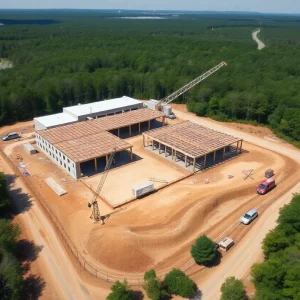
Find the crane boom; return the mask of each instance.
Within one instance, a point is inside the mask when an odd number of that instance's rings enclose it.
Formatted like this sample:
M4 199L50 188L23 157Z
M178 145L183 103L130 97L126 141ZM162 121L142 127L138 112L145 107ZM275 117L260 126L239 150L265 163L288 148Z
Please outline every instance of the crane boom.
M224 62L222 62L205 73L201 75L182 87L181 88L170 95L160 100L160 104L163 105L169 104L170 103L176 99L178 97L196 85L217 71L224 66L227 66L226 62L222 61Z
M101 218L100 212L97 200L97 198L99 195L101 191L106 179L115 155L116 151L114 148L114 151L110 156L108 160L101 178L97 187L96 192L93 197L91 204L89 204L89 207L92 206L92 213L90 217L91 218L92 218L97 222L101 220L102 222L102 224L104 224L102 219Z

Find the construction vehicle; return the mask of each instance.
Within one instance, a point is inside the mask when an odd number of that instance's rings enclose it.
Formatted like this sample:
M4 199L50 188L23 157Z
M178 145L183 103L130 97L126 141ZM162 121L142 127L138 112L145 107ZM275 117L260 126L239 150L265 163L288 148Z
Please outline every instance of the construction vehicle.
M189 90L193 87L198 84L217 71L224 66L227 66L227 63L223 61L224 62L222 62L203 74L196 78L179 89L170 95L160 100L156 100L152 99L146 102L145 105L149 108L156 110L162 111L168 118L172 119L176 118L172 111L172 110L171 106L167 105L172 102L177 98Z
M94 219L95 223L101 221L103 226L105 217L101 217L101 216L98 204L97 199L102 189L106 179L112 163L113 162L116 151L116 149L114 149L108 160L104 170L103 175L102 175L96 190L96 192L93 197L92 201L88 203L88 208L92 207L92 213L90 217L92 219Z

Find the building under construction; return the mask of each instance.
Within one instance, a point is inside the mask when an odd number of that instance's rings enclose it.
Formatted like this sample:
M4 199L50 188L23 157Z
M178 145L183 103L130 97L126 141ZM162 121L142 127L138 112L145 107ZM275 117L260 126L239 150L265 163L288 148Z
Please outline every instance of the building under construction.
M157 125L164 125L164 113L146 108L144 108L123 113L96 119L74 123L53 128L36 131L36 142L38 147L55 163L69 173L72 177L77 179L86 174L90 176L92 168L94 173L99 172L103 170L110 154L114 152L120 155L125 155L127 161L133 159L132 145L119 137L128 137L150 129ZM157 119L157 124L154 123Z
M193 172L199 171L216 164L232 156L242 152L242 144L243 140L188 121L180 123L153 130L143 133L143 141L144 147L163 156L165 158L177 163L181 166L186 168Z
M62 113L43 117L35 118L36 141L38 146L49 158L75 178L90 174L91 165L94 173L104 169L112 152L116 157L121 153L125 153L132 160L133 156L132 145L120 138L132 136L133 132L138 133L148 131L142 135L144 146L160 155L164 152L164 157L173 161L193 172L199 171L227 158L233 154L242 153L242 140L187 121L150 131L154 126L155 120L160 119L160 123L164 126L165 116L171 118L175 117L168 105L178 97L226 65L226 62L222 62L163 99L158 101L151 100L146 103L149 108L144 108L144 102L125 96L120 98L64 108ZM102 162L103 167L98 168Z

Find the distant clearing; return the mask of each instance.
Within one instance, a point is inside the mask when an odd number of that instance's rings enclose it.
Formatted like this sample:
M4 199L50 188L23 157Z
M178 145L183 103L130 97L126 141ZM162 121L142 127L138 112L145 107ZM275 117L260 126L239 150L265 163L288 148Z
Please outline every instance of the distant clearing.
M5 58L0 58L0 70L3 69L12 68L13 66L12 62Z

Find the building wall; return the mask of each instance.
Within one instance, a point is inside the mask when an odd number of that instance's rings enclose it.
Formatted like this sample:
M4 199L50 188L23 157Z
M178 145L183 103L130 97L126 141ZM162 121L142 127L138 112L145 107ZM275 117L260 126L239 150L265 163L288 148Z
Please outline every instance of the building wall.
M95 118L108 116L111 115L118 114L120 113L138 109L143 108L143 103L137 103L139 104L129 105L125 107L116 108L116 109L99 112L94 112L87 114L79 116L75 115L67 110L69 109L67 108L63 108L63 112L75 118L79 121L83 121L87 120L87 117Z
M63 153L51 144L45 139L42 137L36 132L36 144L42 152L44 152L47 156L50 159L57 165L61 168L63 169L74 178L77 179L80 177L80 171L79 164L73 161Z
M37 120L35 118L34 121L35 131L39 130L43 130L48 128Z

